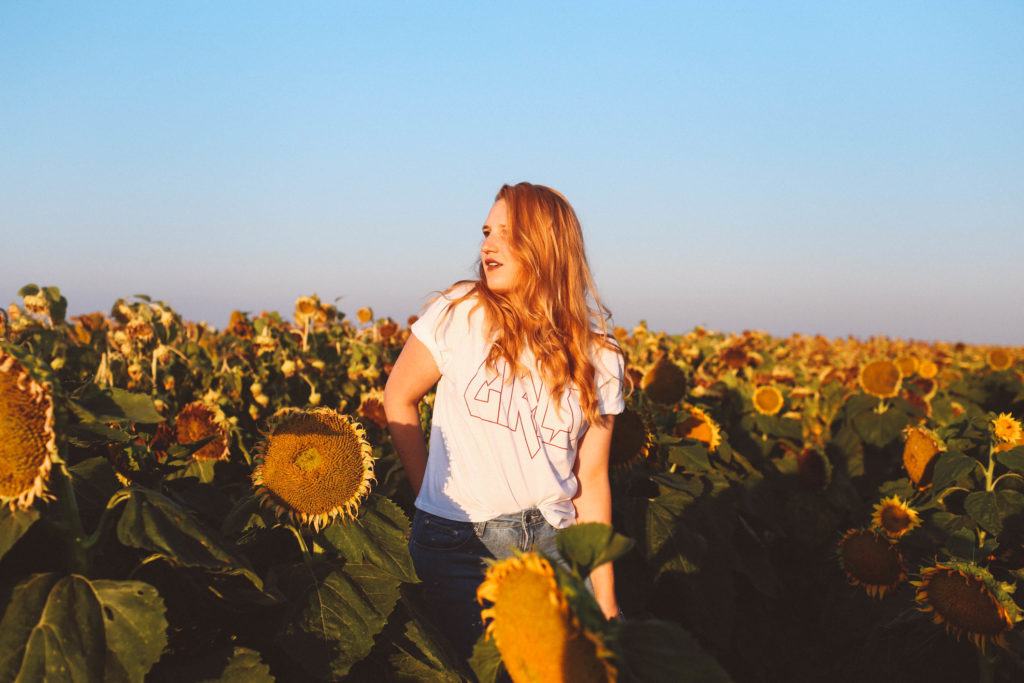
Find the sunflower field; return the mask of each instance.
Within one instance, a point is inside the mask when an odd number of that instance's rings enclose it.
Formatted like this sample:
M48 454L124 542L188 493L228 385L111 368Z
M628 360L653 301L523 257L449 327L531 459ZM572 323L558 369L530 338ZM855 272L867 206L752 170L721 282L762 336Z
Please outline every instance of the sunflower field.
M408 548L413 495L389 436L382 403L387 376L409 334L409 326L360 308L352 318L315 296L300 296L291 315L234 312L225 330L185 320L166 303L141 295L115 301L111 310L70 317L58 287L25 285L0 322L0 680L143 681L494 681L506 676L516 681L1024 681L1024 594L1015 591L1024 576L1024 349L883 338L774 337L754 330L727 335L698 327L684 334L614 328L627 357L627 408L616 420L611 457L613 525L579 524L559 532L558 545L571 571L537 552L523 552L489 567L477 593L486 628L468 667L460 663L422 605ZM617 596L627 618L608 623L583 583L588 572L613 561ZM421 427L428 431L433 394L420 404Z

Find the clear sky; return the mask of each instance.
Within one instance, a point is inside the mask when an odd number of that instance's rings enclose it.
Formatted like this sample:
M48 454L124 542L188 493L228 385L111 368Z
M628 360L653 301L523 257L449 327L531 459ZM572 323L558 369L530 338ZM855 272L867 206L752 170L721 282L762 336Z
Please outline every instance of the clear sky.
M683 332L700 323L717 329L869 335L1024 344L1024 2L483 3L13 2L0 3L0 301L9 302L25 282L60 285L73 313L109 309L115 298L142 292L167 301L189 318L224 326L232 309L290 311L295 297L315 292L351 314L364 304L404 322L432 290L471 275L483 221L501 183L525 180L550 185L566 194L582 219L591 266L616 323Z

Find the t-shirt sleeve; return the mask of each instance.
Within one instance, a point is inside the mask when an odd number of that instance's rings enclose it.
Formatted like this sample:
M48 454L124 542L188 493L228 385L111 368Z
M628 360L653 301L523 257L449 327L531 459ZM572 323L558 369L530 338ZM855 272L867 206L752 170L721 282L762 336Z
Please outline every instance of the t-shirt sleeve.
M415 322L411 325L410 330L429 350L440 372L444 375L450 354L446 336L446 332L451 323L451 314L447 313L446 308L451 301L442 294L428 304Z
M607 414L614 415L623 412L625 405L623 392L624 382L624 360L622 354L616 351L599 346L596 374L598 409L599 414Z

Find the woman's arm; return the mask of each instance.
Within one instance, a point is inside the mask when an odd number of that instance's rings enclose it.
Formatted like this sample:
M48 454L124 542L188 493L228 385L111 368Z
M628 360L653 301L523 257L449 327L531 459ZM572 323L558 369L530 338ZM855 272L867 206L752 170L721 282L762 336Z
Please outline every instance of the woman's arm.
M420 424L418 404L420 400L440 379L441 374L428 348L415 335L410 334L389 376L384 389L383 405L391 437L413 490L414 496L418 496L426 468L427 450L423 431Z
M608 469L611 439L615 415L607 415L608 423L604 428L592 423L580 440L576 462L573 467L578 483L578 490L572 500L577 512L576 523L594 521L611 525L611 498ZM613 566L610 561L594 569L590 575L596 599L606 617L610 619L619 612L614 589Z

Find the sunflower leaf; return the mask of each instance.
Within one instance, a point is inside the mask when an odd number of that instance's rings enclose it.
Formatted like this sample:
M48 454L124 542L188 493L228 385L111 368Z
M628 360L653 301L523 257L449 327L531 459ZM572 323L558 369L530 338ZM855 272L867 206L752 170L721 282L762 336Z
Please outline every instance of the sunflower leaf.
M939 491L958 481L972 471L981 467L978 461L957 451L949 451L939 456L936 462L933 477L933 490Z
M1016 472L1024 473L1024 446L1019 446L1010 450L998 453L995 457L998 461L1009 469Z
M102 608L107 648L105 675L104 681L143 681L146 674L159 659L167 643L167 623L164 602L154 586L138 581L124 581L94 580L92 584Z
M616 532L611 526L600 522L581 522L556 531L556 543L559 551L573 567L580 572L581 577L586 577L596 567L607 562L612 562L628 553L636 544L634 540Z
M671 622L651 619L647 620L629 620L622 622L615 640L621 678L654 683L676 683L680 681L699 681L703 683L727 683L733 680L713 657L703 649L689 633L680 626Z
M499 672L503 667L500 653L493 638L487 639L482 633L474 646L472 655L469 662L480 683L494 683L497 679Z
M0 506L0 559L8 552L39 518L39 513L34 507L27 510L18 510L12 511L7 505Z
M323 530L322 537L332 547L349 561L370 563L404 582L419 583L408 548L410 525L408 518L399 506L385 497L372 492L361 506L355 520L336 521Z
M1024 494L1018 491L1010 489L995 491L979 491L973 492L967 496L964 502L964 507L966 511L977 524L993 535L997 535L1002 531L1004 520L1010 516L1020 514L1024 509Z

